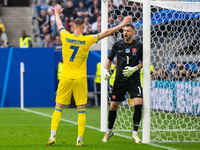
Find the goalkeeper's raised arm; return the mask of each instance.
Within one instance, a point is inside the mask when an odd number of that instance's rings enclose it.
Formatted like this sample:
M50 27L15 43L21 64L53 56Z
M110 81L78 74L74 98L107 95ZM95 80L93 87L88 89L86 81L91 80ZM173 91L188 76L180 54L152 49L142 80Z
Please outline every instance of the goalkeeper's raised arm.
M122 24L119 25L113 28L111 28L99 34L99 40L100 40L114 33L119 30L126 25L132 20L132 16L131 15L126 17L125 17L122 23Z

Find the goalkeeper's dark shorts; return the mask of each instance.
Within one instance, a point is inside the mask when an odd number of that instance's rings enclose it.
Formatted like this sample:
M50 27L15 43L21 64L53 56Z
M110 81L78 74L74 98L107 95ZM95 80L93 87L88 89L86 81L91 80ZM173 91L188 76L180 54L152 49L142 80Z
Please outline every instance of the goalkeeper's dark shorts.
M135 82L129 83L131 82L127 83L129 82L115 82L113 87L112 94L112 99L110 100L115 101L124 101L125 99L125 94L128 92L130 96L130 99L137 98L143 98L142 90L140 82Z

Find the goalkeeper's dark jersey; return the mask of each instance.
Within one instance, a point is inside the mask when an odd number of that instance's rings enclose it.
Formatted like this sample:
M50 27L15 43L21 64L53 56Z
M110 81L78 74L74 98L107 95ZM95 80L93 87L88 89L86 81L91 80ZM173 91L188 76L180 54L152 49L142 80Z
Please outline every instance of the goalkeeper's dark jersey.
M140 81L139 74L139 70L134 73L129 77L124 77L123 72L126 66L130 66L133 67L137 65L142 61L143 55L143 47L142 43L135 40L132 41L132 43L128 44L123 41L125 40L121 40L116 42L115 42L108 57L108 59L112 61L116 54L117 54L117 67L115 80L118 81L137 81L135 82Z

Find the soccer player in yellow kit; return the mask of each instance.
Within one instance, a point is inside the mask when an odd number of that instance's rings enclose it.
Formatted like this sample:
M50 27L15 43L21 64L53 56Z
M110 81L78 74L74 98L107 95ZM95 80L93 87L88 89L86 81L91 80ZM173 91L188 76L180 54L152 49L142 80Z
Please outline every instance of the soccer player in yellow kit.
M112 34L120 29L132 20L132 16L128 16L124 19L123 23L116 27L107 30L102 33L94 35L85 35L87 36L82 35L84 28L85 28L83 19L79 18L75 19L73 27L75 32L72 34L65 30L63 26L60 18L60 14L63 10L60 5L57 4L55 7L55 14L57 27L60 32L61 39L62 43L63 67L60 81L58 87L56 99L56 104L55 109L53 113L51 125L51 133L49 141L45 144L48 146L54 144L56 141L56 137L55 139L57 129L61 118L61 113L65 105L70 104L71 100L72 92L74 97L77 108L78 114L78 131L77 146L82 146L83 144L82 140L85 128L86 117L85 114L85 105L87 102L87 86L86 63L89 51L90 46L95 43L96 43L103 38Z

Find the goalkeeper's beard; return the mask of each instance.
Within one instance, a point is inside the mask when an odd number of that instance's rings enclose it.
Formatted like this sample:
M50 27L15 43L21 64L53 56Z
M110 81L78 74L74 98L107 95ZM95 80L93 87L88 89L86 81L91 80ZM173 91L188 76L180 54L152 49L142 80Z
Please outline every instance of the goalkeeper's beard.
M130 38L128 35L124 35L124 39L125 43L129 43L132 42L133 39L131 35Z

